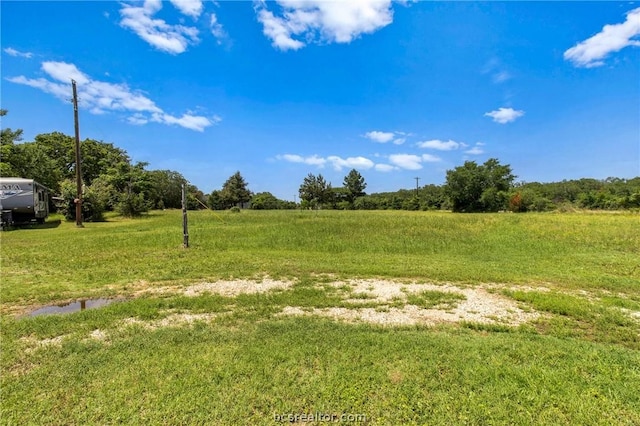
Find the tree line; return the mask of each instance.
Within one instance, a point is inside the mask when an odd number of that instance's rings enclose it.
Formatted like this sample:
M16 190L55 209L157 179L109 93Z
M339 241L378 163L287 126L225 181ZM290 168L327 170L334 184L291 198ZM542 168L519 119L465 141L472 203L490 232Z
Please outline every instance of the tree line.
M367 185L363 176L354 168L344 177L342 187L334 187L321 175L308 174L299 186L300 207L304 209L411 210L448 210L467 213L508 211L517 212L540 212L556 210L591 209L619 210L640 208L640 176L632 179L609 178L602 180L587 178L549 183L537 183L517 182L510 165L503 165L494 157L481 164L467 160L463 165L447 171L445 185L430 184L416 189L402 189L392 192L365 194ZM252 196L238 171L225 185L219 194L224 194L228 185L234 187L241 185L246 196L237 202L248 202L251 208L260 209L295 208L295 204L278 200L268 192ZM227 208L230 204L216 202L209 204L214 208ZM263 203L266 198L274 201L270 205Z
M148 164L143 162L133 163L126 152L110 143L86 138L81 144L83 191L83 218L89 221L102 220L105 211L115 211L125 216L134 217L151 209L180 208L183 184L187 193L187 209L207 208L222 210L233 208L271 209L288 209L429 210L450 210L456 212L484 212L509 211L517 212L561 210L574 208L615 210L640 208L640 177L630 179L610 178L603 180L589 179L567 180L552 183L518 182L510 166L501 164L497 159L490 159L481 165L471 160L447 172L445 185L430 184L416 189L401 189L397 191L367 194L365 178L354 168L343 179L342 186L334 187L321 175L308 174L299 186L300 203L279 199L269 192L253 193L239 171L228 178L220 189L205 194L178 172L170 170L147 170ZM57 132L36 135L34 141L21 143L23 130L1 129L0 150L0 175L31 178L50 188L58 200L57 206L67 219L75 220L75 140L70 136ZM7 110L0 110L0 115L4 116Z
M366 183L357 171L353 170L346 177L342 188L332 188L330 183L326 183L321 175L306 177L300 188L300 195L303 207L315 208L373 210L449 210L455 212L496 212L500 211L525 212L565 211L575 209L610 210L640 209L640 176L631 179L611 178L600 180L586 178L549 183L527 182L517 182L510 166L501 164L497 159L490 159L482 164L467 160L463 165L447 171L445 185L428 184L416 189L401 189L397 191L365 194ZM354 191L351 186L356 178L358 183Z

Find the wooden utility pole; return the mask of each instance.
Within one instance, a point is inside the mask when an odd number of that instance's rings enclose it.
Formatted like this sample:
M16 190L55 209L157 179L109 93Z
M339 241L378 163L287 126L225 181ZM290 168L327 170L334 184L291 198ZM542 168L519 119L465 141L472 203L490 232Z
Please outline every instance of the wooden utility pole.
M83 227L82 216L82 186L81 163L80 142L79 129L77 94L76 83L72 78L73 99L75 134L75 168L76 176L77 196L74 201L76 206L76 227Z
M187 221L187 208L186 195L185 184L182 184L182 203L183 225L183 247L188 249L189 245L188 223Z
M413 178L416 179L416 198L418 198L419 194L419 182L420 178L418 177Z

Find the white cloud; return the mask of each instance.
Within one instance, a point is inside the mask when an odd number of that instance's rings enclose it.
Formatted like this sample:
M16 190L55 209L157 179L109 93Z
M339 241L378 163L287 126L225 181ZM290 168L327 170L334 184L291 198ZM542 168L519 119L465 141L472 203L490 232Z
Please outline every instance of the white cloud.
M289 29L286 21L273 15L273 13L264 9L263 9L258 12L258 19L263 25L263 31L266 36L272 40L272 45L282 50L297 50L303 47L304 43L291 38Z
M5 80L18 84L21 84L36 88L53 95L63 100L67 101L71 95L71 91L70 80L69 84L65 84L52 82L43 78L33 79L29 79L24 76L19 76L17 77L9 77Z
M412 170L418 170L422 168L421 161L422 163L422 159L420 156L411 154L394 154L389 156L389 161L394 165L399 167L403 169Z
M520 110L515 110L511 108L500 108L497 110L492 111L484 114L484 116L488 116L493 118L493 121L501 124L505 124L511 122L524 115L524 111Z
M228 37L222 25L218 21L216 15L212 13L210 19L210 29L213 36L217 39L217 43L222 45L222 41Z
M389 156L389 162L393 164L375 163L368 158L360 156L343 158L339 156L333 156L322 157L315 155L305 157L295 154L284 154L274 157L278 160L301 164L316 166L322 168L326 165L330 165L337 171L341 171L345 169L353 169L366 170L373 169L379 172L389 172L402 169L413 170L422 169L422 162L437 162L442 160L440 158L427 154L420 156L408 154L397 154Z
M573 47L564 52L564 59L572 62L575 66L588 68L600 66L604 64L603 59L612 52L616 52L628 46L640 46L640 41L631 39L640 35L640 8L636 8L627 13L626 21L620 24L609 25L605 25L601 32L577 44Z
M509 72L502 70L504 71L499 71L493 74L492 79L494 83L501 83L511 79L511 75Z
M370 131L363 136L375 142L382 143L392 142L393 144L400 145L406 141L406 137L402 136L408 136L408 134L403 132L390 132L374 131Z
M307 157L303 157L299 155L291 154L286 154L282 155L279 155L275 158L283 160L294 163L301 163L310 165L314 165L322 168L326 164L327 160L323 158L316 155L311 156Z
M397 169L397 168L391 165L385 164L376 164L374 168L375 168L376 171L385 172L389 172Z
M462 147L467 146L465 144L453 141L454 140L445 141L440 140L436 139L434 140L423 141L417 143L417 146L421 148L426 148L439 150L444 151L456 150Z
M139 113L135 113L135 114L127 118L127 121L132 124L137 125L143 125L148 123L149 119L145 116L144 115Z
M483 143L476 143L476 145L470 149L463 152L466 154L471 155L480 155L484 153L484 150L480 147L484 145Z
M30 58L34 55L30 52L21 52L17 50L10 47L8 47L2 50L6 53L11 56L18 57Z
M374 162L367 158L361 156L344 158L337 156L320 157L316 155L305 157L294 154L285 154L276 156L276 159L296 163L312 165L322 168L327 164L330 164L335 170L339 171L344 168L367 169L374 167Z
M185 128L201 132L208 126L212 125L212 123L208 118L201 116L196 116L189 114L184 114L180 117L175 117L166 113L154 113L151 117L151 121L170 125L175 124Z
M359 156L357 157L349 157L345 159L337 156L330 156L326 158L333 166L336 170L340 171L344 168L357 169L362 169L366 170L371 168L374 166L374 162L367 158Z
M438 162L442 161L441 158L438 157L430 154L423 154L421 157L422 161L425 162Z
M118 111L132 114L126 119L129 123L139 125L145 124L151 121L171 125L177 125L191 130L202 131L206 128L221 121L219 115L209 118L188 113L184 114L179 118L165 112L140 91L132 90L125 84L112 83L95 80L79 70L75 65L63 62L48 61L42 63L42 69L53 81L44 78L32 79L22 76L7 78L8 81L33 87L49 93L66 102L68 101L72 93L71 84L72 77L78 84L78 96L80 100L80 105L94 114L103 114L110 111Z
M502 83L512 78L511 74L505 70L503 64L499 58L494 57L487 62L484 66L482 70L482 74L491 74L491 76L493 83L498 84Z
M258 3L258 19L263 25L264 34L271 40L274 47L283 50L296 50L305 46L305 42L328 43L348 43L362 35L372 33L392 22L393 14L391 0L353 0L341 2L337 1L315 0L276 0L282 11L282 16L277 16L266 8L266 2ZM294 36L303 40L295 39Z
M70 64L63 62L46 61L42 63L42 69L53 78L59 81L67 83L72 79L76 81L79 84L85 84L89 82L89 78L77 68L74 64Z
M197 28L180 25L171 25L160 19L152 19L152 16L162 8L162 4L160 0L146 0L142 7L127 4L123 4L120 13L122 17L120 24L122 27L130 29L149 44L162 51L173 54L178 54L184 52L189 45L199 43ZM195 13L192 8L190 13Z
M173 5L183 14L191 17L195 19L199 17L202 12L203 6L202 1L198 0L170 0Z
M386 143L393 140L395 136L396 135L392 132L370 131L365 134L365 137L376 142L381 143Z

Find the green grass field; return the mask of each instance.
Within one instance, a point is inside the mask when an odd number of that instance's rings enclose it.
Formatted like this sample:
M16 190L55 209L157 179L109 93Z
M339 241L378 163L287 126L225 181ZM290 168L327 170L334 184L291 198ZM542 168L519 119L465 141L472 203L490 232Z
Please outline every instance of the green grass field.
M640 215L628 213L516 214L459 215L439 212L285 211L189 212L190 249L182 248L181 212L165 210L133 220L112 217L105 223L87 223L83 230L54 217L44 226L1 233L1 423L9 424L277 424L288 416L319 413L363 424L640 424ZM487 322L471 320L382 324L363 320L365 314L384 318L411 313L448 316L482 296L490 303L504 304L504 319L486 315ZM30 317L24 314L43 305L95 298L120 298L119 303L71 314ZM288 285L259 293L216 291L236 282L257 288L272 279ZM378 292L377 282L397 285L386 300ZM525 322L510 321L516 314L530 315ZM354 321L345 320L351 312L363 314Z

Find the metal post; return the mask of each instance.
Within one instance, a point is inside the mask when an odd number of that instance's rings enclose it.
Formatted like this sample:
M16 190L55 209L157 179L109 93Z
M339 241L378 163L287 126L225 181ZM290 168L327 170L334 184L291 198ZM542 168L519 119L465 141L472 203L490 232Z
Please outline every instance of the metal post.
M73 99L74 115L75 137L75 166L77 190L77 195L74 201L76 206L76 227L83 227L82 216L82 187L81 164L80 142L77 95L76 82L72 78Z
M186 185L182 184L182 202L183 224L183 247L188 249L189 245L188 223L187 221L187 210L186 195L185 186Z

